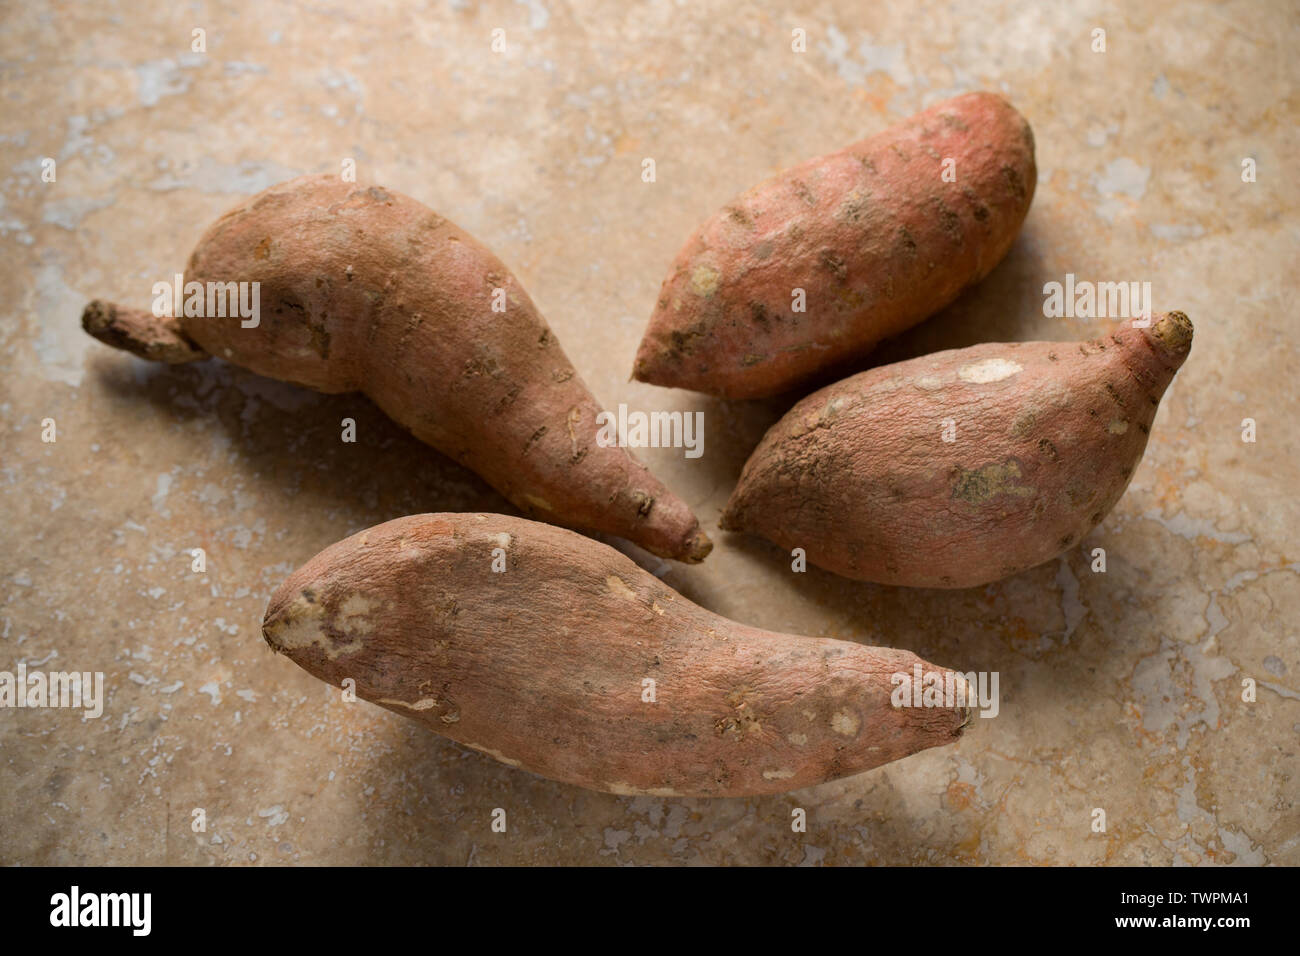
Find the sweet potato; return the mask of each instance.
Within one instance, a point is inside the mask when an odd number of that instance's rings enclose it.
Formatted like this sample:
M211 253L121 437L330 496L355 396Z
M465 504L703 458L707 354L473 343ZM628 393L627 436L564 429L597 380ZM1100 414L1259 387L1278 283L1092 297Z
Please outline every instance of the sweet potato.
M726 620L691 603L610 547L562 529L514 517L486 514L430 514L395 519L334 544L291 575L269 601L262 630L270 647L335 686L352 677L358 695L499 760L556 780L618 794L734 796L785 791L856 773L956 739L971 714L970 701L953 694L942 706L893 706L894 674L913 675L915 665L971 692L961 676L933 667L907 651L868 647L840 640L782 635Z
M978 345L872 369L815 392L797 404L768 431L748 461L721 521L723 528L755 532L786 548L803 547L809 562L847 577L895 585L952 588L980 585L1047 561L1075 544L1102 520L1122 495L1142 455L1161 396L1190 351L1193 326L1182 312L1153 317L1149 328L1130 327L1091 343L1038 342Z
M661 556L692 562L701 560L712 546L690 510L625 450L596 443L598 406L535 306L509 270L487 249L440 215L406 196L377 187L364 188L329 176L308 176L277 185L226 213L202 236L188 263L185 282L260 282L260 325L245 329L239 319L187 314L175 320L95 301L84 310L83 325L95 338L147 358L167 362L193 361L213 354L257 373L329 393L362 391L412 434L477 472L525 513L545 520L622 536Z
M1027 121L999 95L976 92L944 101L870 138L788 170L741 195L703 224L680 251L663 285L635 362L634 377L646 382L736 398L762 397L790 389L822 370L864 354L880 340L903 331L952 301L962 290L986 275L1008 251L1028 210L1036 184L1033 136ZM794 289L804 290L806 311L795 311Z

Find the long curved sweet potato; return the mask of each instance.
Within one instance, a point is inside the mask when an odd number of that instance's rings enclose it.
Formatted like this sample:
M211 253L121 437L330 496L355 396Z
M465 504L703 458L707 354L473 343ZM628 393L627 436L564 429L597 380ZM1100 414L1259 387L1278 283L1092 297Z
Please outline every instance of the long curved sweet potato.
M1092 343L1045 342L989 344L937 353L867 371L813 393L797 404L768 431L748 461L721 521L723 528L757 533L787 548L804 547L809 562L847 577L894 585L958 588L984 584L1049 560L1076 543L1102 520L1122 495L1142 455L1161 396L1190 351L1193 327L1185 314L1174 312L1153 318L1149 328L1128 328Z
M679 253L663 286L634 364L636 379L738 399L784 392L820 371L861 355L880 341L922 321L992 270L1009 249L1028 210L1036 185L1033 135L1027 122L1007 101L992 93L972 93L944 101L870 138L788 170L742 194L700 226ZM803 290L805 311L796 310L795 289Z
M712 546L691 511L625 450L596 443L598 406L534 305L510 271L486 247L412 198L376 187L363 188L329 176L306 176L270 188L222 216L201 238L186 267L185 283L259 282L260 324L246 329L238 318L191 314L172 319L96 301L86 307L82 326L99 340L153 360L182 363L214 355L261 374L329 393L361 391L414 435L477 472L524 512L540 519L626 537L656 554L689 562L701 561Z
M331 685L352 677L358 695L510 765L587 788L622 794L737 796L790 790L856 773L957 738L971 714L970 699L955 696L930 707L893 706L894 675L913 675L916 665L971 694L961 675L935 668L908 651L866 647L852 642L777 634L729 621L692 604L612 548L565 530L517 518L486 514L431 514L395 519L330 546L289 577L270 599L262 630L270 646Z

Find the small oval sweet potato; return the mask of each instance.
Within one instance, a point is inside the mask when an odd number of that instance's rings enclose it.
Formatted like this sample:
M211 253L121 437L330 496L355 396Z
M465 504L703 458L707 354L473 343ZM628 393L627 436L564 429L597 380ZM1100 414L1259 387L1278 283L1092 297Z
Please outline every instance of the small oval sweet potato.
M984 584L1046 561L1072 546L1101 521L1123 494L1144 450L1160 398L1190 350L1193 326L1182 312L1154 317L1149 328L1128 328L1091 343L1044 342L987 344L934 354L870 370L819 390L798 403L768 431L746 464L721 522L725 529L755 532L786 548L804 547L809 562L847 577L895 585L954 588Z
M618 794L733 796L786 791L860 772L957 738L971 714L970 687L959 675L927 664L912 653L836 640L783 635L732 622L694 605L610 547L565 530L517 518L486 514L431 514L395 519L330 546L289 577L270 599L262 629L269 645L324 681L337 685L352 677L358 695L501 761L560 781ZM916 665L963 690L935 707L894 706L895 674L911 676Z
M1027 122L1002 96L974 92L944 101L870 138L787 170L738 197L700 226L679 253L663 285L635 362L634 377L645 382L735 398L763 397L790 389L821 371L863 354L881 340L905 330L952 301L962 290L990 272L1010 248L1030 205L1036 184L1033 135ZM795 289L803 290L805 311L796 311Z
M696 563L712 546L691 511L624 449L597 443L597 416L601 410L524 289L496 256L455 225L409 197L377 187L362 187L331 176L306 176L272 187L225 214L202 236L186 268L185 283L259 283L260 323L246 329L238 318L204 314L167 318L98 301L85 308L82 326L99 340L149 359L177 363L217 356L260 374L329 393L360 391L417 437L475 471L525 513L544 520L622 536L659 555Z

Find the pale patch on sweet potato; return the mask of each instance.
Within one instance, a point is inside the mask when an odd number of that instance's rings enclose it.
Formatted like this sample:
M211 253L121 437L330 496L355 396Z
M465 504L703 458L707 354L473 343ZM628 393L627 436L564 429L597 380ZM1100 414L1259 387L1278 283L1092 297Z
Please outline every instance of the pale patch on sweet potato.
M492 757L500 762L513 767L517 767L521 765L520 761L506 756L499 751L476 743L468 742L464 745Z
M368 634L373 625L367 616L373 611L375 606L373 602L360 594L355 594L348 597L340 606L338 616L339 625L340 629L349 634Z
M858 735L859 721L856 715L848 711L841 710L836 712L831 719L831 726L834 732L841 735L850 737Z
M957 466L951 497L975 505L983 504L1004 495L1023 498L1035 495L1035 489L1022 484L1022 473L1020 463L1013 458L1003 462L992 463L970 471Z
M957 376L961 381L977 384L985 384L1002 381L1014 376L1024 368L1018 363L1002 358L991 358L961 366L957 371Z
M628 600L636 600L636 593L631 589L623 579L616 575L610 575L606 577L605 582L610 592L621 598Z
M640 788L634 787L624 782L608 782L599 788L616 795L631 796L676 797L685 795L671 788Z
M691 278L691 288L696 295L706 298L714 294L717 289L720 276L716 269L701 264L693 270Z
M315 645L320 646L331 660L360 651L365 645L360 639L342 643L337 640L337 634L326 630L321 626L326 617L324 608L311 598L311 591L305 591L284 607L279 615L267 624L268 640L273 640L277 646L290 650L300 650Z
M381 698L375 702L384 704L404 707L413 711L422 711L431 709L438 706L438 700L431 698L426 698L413 702L406 701L388 698Z

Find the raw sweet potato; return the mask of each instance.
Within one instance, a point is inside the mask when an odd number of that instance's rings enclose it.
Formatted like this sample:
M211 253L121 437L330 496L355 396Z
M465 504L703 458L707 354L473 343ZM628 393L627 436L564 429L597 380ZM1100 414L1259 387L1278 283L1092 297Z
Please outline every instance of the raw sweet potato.
M307 176L271 188L222 216L202 237L187 264L185 283L259 282L260 324L246 329L239 319L192 314L173 319L95 301L83 313L83 326L98 339L150 359L176 363L217 356L260 374L330 393L361 391L417 437L477 472L524 512L543 520L620 535L659 555L695 563L712 547L690 511L623 448L598 445L596 417L601 410L525 291L498 258L452 223L407 196L376 187L365 188L328 176Z
M899 585L953 588L981 585L1046 561L1075 544L1106 515L1122 495L1143 452L1159 400L1191 348L1192 324L1182 312L1153 317L1149 328L1130 327L1091 343L1039 342L978 345L872 369L815 392L797 404L768 431L748 461L722 519L723 528L755 532L787 548L804 547L808 561L849 578Z
M1036 184L1033 135L1027 121L999 95L974 93L944 101L870 138L785 171L732 201L695 231L670 268L635 361L634 377L646 382L736 398L760 397L788 390L820 371L864 354L880 340L905 330L952 301L962 290L986 275L1008 251L1028 210ZM794 290L803 289L804 311L798 311Z
M489 514L429 514L395 519L332 545L290 576L271 597L262 629L268 644L316 676L336 686L351 677L360 696L504 762L560 781L618 794L733 796L786 791L853 774L956 739L971 715L970 685L957 674L931 666L908 651L868 647L845 641L778 634L726 620L691 603L613 549L574 533L523 519ZM894 706L895 674L912 675L916 666L961 690L934 707Z

